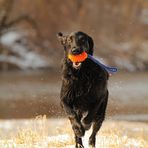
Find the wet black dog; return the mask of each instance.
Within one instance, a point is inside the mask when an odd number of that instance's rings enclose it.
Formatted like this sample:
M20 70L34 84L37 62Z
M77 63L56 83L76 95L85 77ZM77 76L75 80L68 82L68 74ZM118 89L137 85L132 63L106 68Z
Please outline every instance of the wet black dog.
M86 34L82 32L74 32L69 35L64 36L61 32L57 35L61 43L64 47L63 72L63 76L61 94L61 103L65 110L71 123L73 131L74 131L76 144L76 148L84 148L81 137L85 135L85 130L88 130L93 124L93 130L91 135L89 139L89 145L94 148L95 147L96 135L101 126L103 121L105 117L105 112L108 100L108 92L107 87L108 73L98 65L89 59L87 59L80 63L81 62L74 63L69 60L67 56L69 53L74 55L78 55L84 51L91 55L93 54L93 41L91 37Z

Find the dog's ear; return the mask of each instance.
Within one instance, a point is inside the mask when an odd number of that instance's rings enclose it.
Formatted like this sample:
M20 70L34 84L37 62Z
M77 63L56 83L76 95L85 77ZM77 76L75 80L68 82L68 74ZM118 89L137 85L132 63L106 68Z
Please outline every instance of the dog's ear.
M87 37L89 46L89 52L88 50L89 54L93 55L94 48L93 50L94 46L94 44L93 39L89 36Z
M63 36L63 35L60 31L57 35L58 39L63 46L65 46L67 41L67 37L65 36Z

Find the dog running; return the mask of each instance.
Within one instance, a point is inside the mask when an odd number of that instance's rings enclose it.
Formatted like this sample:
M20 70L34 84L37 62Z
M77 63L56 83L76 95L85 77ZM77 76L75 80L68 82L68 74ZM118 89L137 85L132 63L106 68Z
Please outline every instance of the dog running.
M84 136L86 130L88 130L92 125L92 132L89 138L89 145L91 148L95 148L96 135L100 128L105 118L105 114L108 100L108 93L107 84L109 76L107 71L92 60L87 58L87 54L93 56L94 48L94 43L92 38L84 32L79 31L77 32L73 32L68 35L63 35L62 33L58 33L58 39L62 45L64 49L64 55L62 63L62 84L60 96L61 104L65 111L71 123L73 131L75 136L75 140L76 148L84 148L82 141L82 137Z

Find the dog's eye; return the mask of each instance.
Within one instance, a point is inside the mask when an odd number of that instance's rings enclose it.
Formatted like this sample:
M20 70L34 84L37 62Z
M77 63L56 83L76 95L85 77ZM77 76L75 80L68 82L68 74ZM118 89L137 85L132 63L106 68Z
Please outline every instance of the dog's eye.
M85 41L85 39L80 40L82 41L83 44Z
M67 42L70 43L71 41L72 40L68 38Z
M85 43L85 38L83 37L81 37L80 40L81 43Z
M70 43L72 42L72 37L68 37L70 38L67 38L67 42Z

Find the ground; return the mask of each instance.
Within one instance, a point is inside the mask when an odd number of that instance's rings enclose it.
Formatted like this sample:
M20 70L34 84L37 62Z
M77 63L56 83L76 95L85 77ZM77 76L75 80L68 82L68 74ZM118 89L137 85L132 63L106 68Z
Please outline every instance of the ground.
M35 119L7 120L0 120L0 147L3 148L74 148L74 143L73 132L72 132L70 124L68 120L64 118L55 119L55 118L46 119L46 116L39 116ZM103 124L103 125L97 136L97 144L96 148L100 147L103 148L146 148L148 145L148 125L147 123L137 122L133 122L113 120L106 120ZM88 147L87 143L91 130L86 133L84 138L83 139L84 144L86 148Z
M74 138L69 121L64 117L62 108L59 106L60 102L59 96L61 84L60 75L47 72L31 73L28 72L24 73L4 73L0 74L0 148L74 148ZM148 90L148 72L143 73L119 73L110 77L109 84L109 101L106 113L106 120L103 125L97 136L97 144L96 148L147 148L148 144ZM91 131L88 131L83 139L85 148L88 148L88 139ZM44 116L39 116L34 119L35 115L46 114L48 118Z

